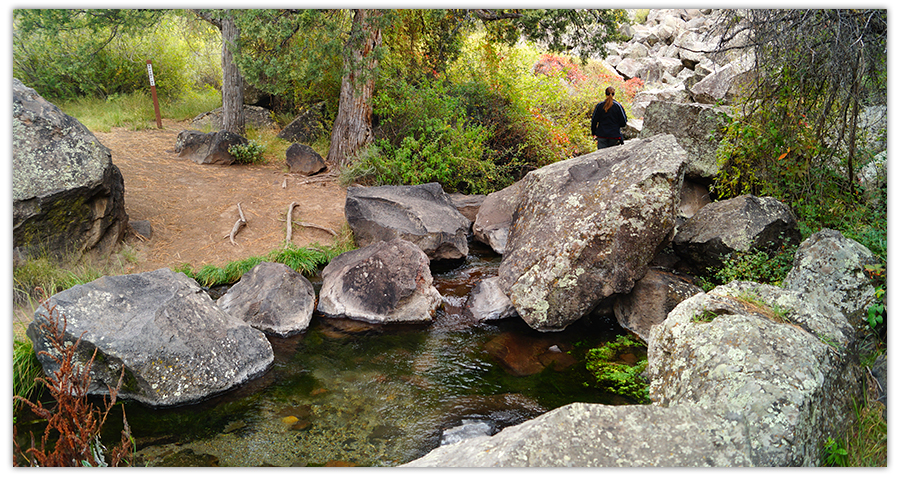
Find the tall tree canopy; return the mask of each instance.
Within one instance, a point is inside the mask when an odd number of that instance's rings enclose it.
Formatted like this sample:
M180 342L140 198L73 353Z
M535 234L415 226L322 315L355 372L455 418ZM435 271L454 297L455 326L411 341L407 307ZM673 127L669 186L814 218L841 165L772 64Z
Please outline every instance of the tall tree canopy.
M372 102L376 72L387 48L408 48L410 60L437 72L451 61L458 50L458 38L481 22L494 41L501 41L511 44L522 38L544 43L550 50L576 53L583 58L605 53L604 43L617 39L616 26L626 18L623 10L525 10L519 9L483 10L352 10L245 10L235 17L241 31L240 54L236 60L247 78L267 91L279 94L301 91L314 94L317 88L340 88L339 99L328 159L337 165L344 165L371 140ZM340 70L334 61L340 57ZM334 75L339 70L340 82Z

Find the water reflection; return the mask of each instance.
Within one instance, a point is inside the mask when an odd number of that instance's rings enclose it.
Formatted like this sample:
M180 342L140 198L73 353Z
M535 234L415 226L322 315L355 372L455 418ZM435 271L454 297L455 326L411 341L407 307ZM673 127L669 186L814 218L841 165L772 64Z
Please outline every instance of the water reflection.
M500 257L478 249L470 258L445 270L434 269L435 283L445 300L432 325L395 325L387 327L315 316L308 331L292 338L271 338L276 360L268 374L228 393L196 405L155 411L133 403L126 406L127 418L139 447L139 463L150 466L187 465L253 466L299 466L330 465L395 466L419 457L446 441L462 436L492 433L573 401L613 403L613 399L584 386L588 377L579 354L609 339L620 330L606 318L586 318L560 333L542 334L529 329L519 318L477 325L463 311L467 294L481 278L496 275ZM518 372L502 359L520 360L536 358L527 372ZM553 361L553 353L562 353L570 365L560 366L562 355ZM106 432L115 439L119 432L112 428ZM115 416L109 422L121 422Z

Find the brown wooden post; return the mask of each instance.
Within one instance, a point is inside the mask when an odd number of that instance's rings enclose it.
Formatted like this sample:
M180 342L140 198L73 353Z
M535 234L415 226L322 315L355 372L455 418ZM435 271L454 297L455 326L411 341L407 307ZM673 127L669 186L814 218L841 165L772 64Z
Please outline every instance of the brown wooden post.
M160 112L157 96L154 77L152 69L152 65L151 60L147 59L147 66L151 90L152 97L154 108L157 126L160 129L162 129L161 117Z

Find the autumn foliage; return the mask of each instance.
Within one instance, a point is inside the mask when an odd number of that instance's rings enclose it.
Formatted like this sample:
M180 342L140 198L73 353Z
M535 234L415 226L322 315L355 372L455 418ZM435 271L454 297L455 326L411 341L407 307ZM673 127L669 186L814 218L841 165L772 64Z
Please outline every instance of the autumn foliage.
M48 341L51 351L40 351L39 355L47 356L58 364L58 369L49 376L35 379L41 381L53 399L53 406L46 408L42 402L34 403L20 396L13 397L28 406L35 415L47 421L47 425L39 444L32 433L30 447L24 451L15 443L16 456L14 466L21 463L18 457L24 458L30 466L51 467L90 466L94 467L119 466L129 462L133 448L128 424L123 415L124 426L121 442L108 452L110 463L106 462L104 454L105 448L99 440L100 432L115 403L118 389L121 385L121 379L116 389L109 388L110 397L104 400L103 409L98 409L88 400L87 393L91 381L90 370L97 351L83 367L75 361L76 352L81 342L80 338L73 343L65 339L66 319L45 299L42 303L46 321L40 325L43 335Z

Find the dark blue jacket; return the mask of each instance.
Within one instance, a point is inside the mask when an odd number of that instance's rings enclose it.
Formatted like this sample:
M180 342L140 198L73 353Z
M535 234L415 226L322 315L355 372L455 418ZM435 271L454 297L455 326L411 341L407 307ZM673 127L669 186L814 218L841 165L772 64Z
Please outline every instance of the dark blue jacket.
M621 138L622 134L620 128L626 126L627 120L625 111L621 104L615 100L607 112L603 110L604 101L599 103L595 106L592 116L591 125L591 134L599 138Z

